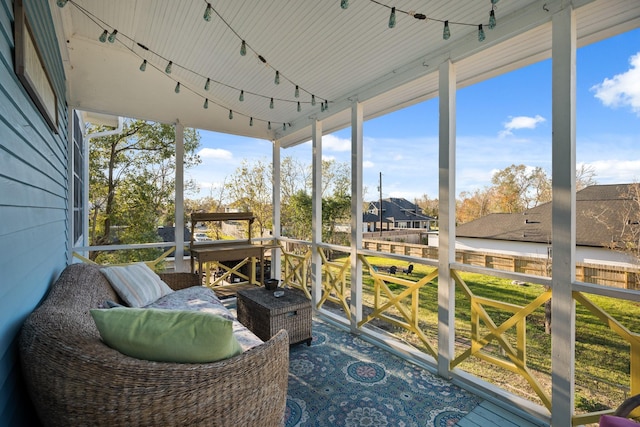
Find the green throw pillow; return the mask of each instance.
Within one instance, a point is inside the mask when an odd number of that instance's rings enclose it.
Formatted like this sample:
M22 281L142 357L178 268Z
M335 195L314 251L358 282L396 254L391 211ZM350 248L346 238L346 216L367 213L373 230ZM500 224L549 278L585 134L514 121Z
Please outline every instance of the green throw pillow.
M164 309L115 307L110 309L90 309L103 341L109 346L129 356L152 361L186 363L204 363L225 359L240 354L242 350L232 331L233 327L232 321L213 314L195 311L170 310Z

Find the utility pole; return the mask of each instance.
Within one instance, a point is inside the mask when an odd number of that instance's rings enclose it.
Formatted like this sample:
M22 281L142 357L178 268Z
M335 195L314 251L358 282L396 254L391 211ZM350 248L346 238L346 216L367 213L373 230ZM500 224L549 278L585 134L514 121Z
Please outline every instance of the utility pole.
M382 208L382 174L380 171L379 176L379 187L378 185L379 193L379 214L380 228L379 235L382 236Z

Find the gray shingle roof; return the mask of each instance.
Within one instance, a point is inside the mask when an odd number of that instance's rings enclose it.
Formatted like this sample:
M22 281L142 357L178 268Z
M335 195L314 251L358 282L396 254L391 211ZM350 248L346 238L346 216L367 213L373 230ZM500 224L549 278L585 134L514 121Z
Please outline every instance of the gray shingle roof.
M638 215L638 203L631 203L629 196L629 191L631 184L615 184L613 185L598 185L590 186L576 193L576 244L582 246L608 247L621 235L623 227L628 226L627 220L630 211L636 219ZM545 203L521 213L515 214L495 213L457 226L456 233L457 237L503 240L542 243L551 243L551 203Z
M383 212L383 219L393 218L394 221L432 221L436 219L423 214L421 209L415 204L403 198L387 198L381 200ZM380 201L370 202L370 207L378 208L380 205Z

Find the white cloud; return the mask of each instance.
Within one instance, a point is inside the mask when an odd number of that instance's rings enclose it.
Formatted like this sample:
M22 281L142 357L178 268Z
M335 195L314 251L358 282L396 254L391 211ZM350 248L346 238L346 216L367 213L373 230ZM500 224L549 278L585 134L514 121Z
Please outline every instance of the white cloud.
M232 152L224 149L208 148L204 148L198 153L201 158L214 159L224 160L228 160L233 158Z
M591 91L595 93L595 97L599 99L605 106L613 108L629 106L634 113L640 117L640 51L629 59L630 67L625 73L615 75L613 78L605 78L604 81L591 87Z
M343 152L344 151L349 151L351 148L351 142L349 139L339 138L332 134L323 136L322 140L322 144L323 150Z
M638 182L640 167L640 160L606 159L608 160L598 160L593 162L589 162L589 165L592 166L595 172L595 180L600 184L629 183Z
M375 166L374 162L366 160L367 161L363 161L363 168L373 168Z
M540 115L536 115L535 117L522 116L510 117L510 120L504 124L504 129L498 133L500 137L504 137L513 135L513 130L524 129L535 129L537 125L546 121L546 119Z

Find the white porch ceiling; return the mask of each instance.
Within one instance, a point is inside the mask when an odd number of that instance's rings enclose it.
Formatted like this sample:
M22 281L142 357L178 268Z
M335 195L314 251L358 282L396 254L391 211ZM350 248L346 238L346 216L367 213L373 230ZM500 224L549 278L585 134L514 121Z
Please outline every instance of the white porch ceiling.
M202 18L208 2L201 0L70 0L63 9L49 0L67 73L67 85L69 105L81 110L172 123L178 121L189 127L277 141L284 147L310 140L312 120L322 120L324 133L350 126L350 105L355 99L363 103L365 120L437 96L437 65L449 58L456 64L459 88L550 57L552 14L570 2L565 0L501 0L496 4L497 28L487 29L491 0L351 0L348 10L341 9L339 0L257 0L211 1L215 10L209 23ZM640 26L640 0L581 0L575 2L579 45L594 42ZM388 29L389 9L381 4L451 22L451 39L442 40L443 23L431 20L419 20L398 11L396 28ZM119 30L116 43L97 41L103 30ZM484 24L486 40L478 43L476 26L458 25L452 23ZM245 57L239 54L242 38L250 46ZM274 85L275 70L280 70L282 83ZM169 60L174 64L171 75L163 72ZM145 73L138 70L143 59L149 61ZM319 103L328 99L330 108L323 112ZM317 106L310 106L311 92L317 97ZM212 80L209 92L203 88L207 77ZM300 98L294 98L295 83L300 86ZM245 90L245 102L239 102L239 90ZM203 109L204 98L209 98L209 109ZM181 84L180 94L173 92L177 82ZM274 109L269 109L269 98L274 97ZM263 64L256 55L262 55L269 65ZM298 113L296 102L300 100L302 111Z

